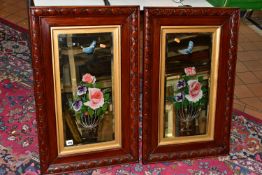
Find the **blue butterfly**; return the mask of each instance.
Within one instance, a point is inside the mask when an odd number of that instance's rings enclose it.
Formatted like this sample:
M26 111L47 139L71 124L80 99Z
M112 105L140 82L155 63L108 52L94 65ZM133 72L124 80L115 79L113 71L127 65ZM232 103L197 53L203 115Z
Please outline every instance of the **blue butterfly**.
M178 50L178 52L185 55L186 54L191 54L194 46L194 42L193 41L189 41L188 45L189 46L185 49Z
M91 54L93 53L96 46L96 41L95 40L93 41L92 42L88 47L83 47L82 50L84 53Z

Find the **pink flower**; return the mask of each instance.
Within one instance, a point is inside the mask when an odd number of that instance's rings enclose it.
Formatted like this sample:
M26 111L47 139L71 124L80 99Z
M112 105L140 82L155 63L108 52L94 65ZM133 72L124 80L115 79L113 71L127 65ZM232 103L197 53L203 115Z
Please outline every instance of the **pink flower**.
M185 72L187 76L192 76L196 75L196 71L195 67L186 67L188 68L184 68L184 72Z
M95 76L90 75L92 74L87 73L83 75L82 80L83 82L88 83L93 83L91 84L95 83L96 79Z
M189 89L189 94L187 95L186 96L187 99L192 102L196 102L200 100L203 96L203 93L201 89L201 83L196 80L190 80L186 83L188 83Z
M86 106L88 106L94 110L98 108L103 106L104 102L104 99L103 94L101 90L102 89L94 88L88 88L89 94L89 100L91 100L83 104Z

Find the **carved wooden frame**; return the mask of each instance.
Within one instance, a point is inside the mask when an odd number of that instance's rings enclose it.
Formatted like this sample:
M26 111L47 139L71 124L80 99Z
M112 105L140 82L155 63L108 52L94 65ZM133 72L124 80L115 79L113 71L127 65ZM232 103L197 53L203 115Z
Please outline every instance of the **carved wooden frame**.
M238 31L239 23L239 9L201 8L145 8L144 13L144 52L143 75L144 79L143 84L143 146L142 151L143 163L172 160L175 159L183 159L224 154L228 154L230 141L230 131L233 97L236 60ZM216 103L214 139L210 141L205 141L188 143L161 145L158 144L158 134L159 126L158 124L159 114L158 104L160 99L158 98L159 81L160 39L160 32L161 26L221 26L221 30L219 52L218 82L217 93L219 96L216 101Z
M138 161L138 135L139 95L139 28L139 7L132 6L128 7L36 7L32 6L29 10L30 20L30 27L32 54L34 77L34 86L36 105L36 111L38 126L39 147L40 161L42 174L48 173L48 174L65 172L115 164ZM121 136L122 147L118 148L93 152L89 152L78 155L73 155L62 157L58 157L57 140L55 136L57 124L56 126L54 103L54 86L52 72L52 55L51 46L50 27L61 26L83 26L111 25L121 25L121 62L122 71L121 86L123 90L121 92L122 100L121 104L122 108L122 120L121 124L122 138Z

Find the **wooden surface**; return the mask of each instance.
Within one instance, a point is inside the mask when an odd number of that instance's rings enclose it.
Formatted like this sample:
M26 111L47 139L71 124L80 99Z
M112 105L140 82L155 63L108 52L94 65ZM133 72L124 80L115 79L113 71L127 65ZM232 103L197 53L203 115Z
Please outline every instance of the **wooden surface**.
M49 173L51 174L84 169L108 165L138 161L138 118L139 88L139 76L138 72L139 68L139 46L138 42L139 30L139 7L133 7L128 7L61 7L52 8L46 7L30 7L30 27L32 54L34 77L34 85L36 105L36 111L38 127L39 146L39 150L42 174ZM63 157L58 157L57 140L56 133L57 127L55 113L54 90L54 83L52 69L52 61L51 38L50 27L57 26L90 26L102 25L121 25L121 90L121 99L122 103L121 113L122 147L118 149L84 153L80 155L75 155Z
M185 9L181 8L146 8L144 12L144 40L143 91L143 142L142 155L143 163L172 160L175 159L183 159L207 156L211 156L225 154L229 153L230 130L234 84L236 60L239 19L239 11L235 9L198 8L189 8ZM160 26L221 26L221 32L219 56L218 80L215 120L214 140L210 141L189 143L160 146L158 145L159 115L159 110L158 106L160 101L159 96L159 83L160 45Z

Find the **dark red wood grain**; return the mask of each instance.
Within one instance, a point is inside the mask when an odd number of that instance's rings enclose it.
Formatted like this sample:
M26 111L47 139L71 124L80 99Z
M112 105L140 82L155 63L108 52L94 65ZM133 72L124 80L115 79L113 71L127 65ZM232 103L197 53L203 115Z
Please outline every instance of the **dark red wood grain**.
M42 174L51 173L58 173L77 170L122 163L134 162L138 161L138 131L139 101L139 11L139 7L47 7L35 7L31 6L29 10L32 54L34 77L34 86L36 105L36 111L38 127L39 149L41 168ZM58 157L56 130L57 126L55 114L54 89L52 66L52 56L50 28L56 26L94 26L113 25L121 25L121 115L122 147L118 149L105 150L94 152L89 152L77 155L73 155L62 157Z
M234 84L236 60L238 31L239 23L239 9L205 8L145 8L144 13L144 40L143 87L143 146L142 151L143 159L143 163L181 159L227 154L229 150L230 129L231 121L232 107ZM218 81L215 120L214 140L210 141L190 143L169 145L163 146L158 146L158 132L159 128L158 124L159 114L159 78L160 50L160 26L221 26L221 33L219 51L219 58Z

